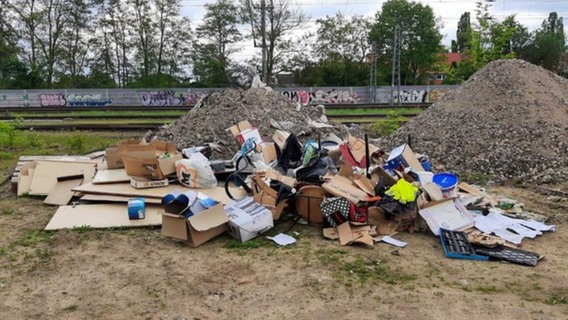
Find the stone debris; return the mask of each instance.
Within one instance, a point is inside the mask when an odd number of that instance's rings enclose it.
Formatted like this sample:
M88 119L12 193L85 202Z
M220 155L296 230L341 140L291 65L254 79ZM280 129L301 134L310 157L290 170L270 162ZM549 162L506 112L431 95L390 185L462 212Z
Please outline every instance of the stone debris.
M346 137L349 129L343 124L328 122L325 116L325 110L323 106L301 106L296 102L276 92L259 87L247 90L233 89L228 89L222 92L216 92L208 95L192 110L171 124L164 126L157 132L150 132L146 134L146 139L154 137L174 143L181 149L213 143L222 146L220 150L215 149L211 159L231 159L238 150L238 146L230 132L225 130L243 120L248 120L260 133L266 141L270 141L274 131L278 129L294 133L299 137L317 139L319 133L321 137L328 133L333 133L342 139ZM324 122L330 125L330 128L315 128L313 122Z
M487 179L496 183L511 182L516 183L551 183L568 181L568 80L540 67L522 60L512 59L491 62L473 75L463 85L449 93L419 116L412 119L394 133L388 141L393 146L406 142L410 134L413 151L429 155L434 169L452 171L472 181L478 178Z

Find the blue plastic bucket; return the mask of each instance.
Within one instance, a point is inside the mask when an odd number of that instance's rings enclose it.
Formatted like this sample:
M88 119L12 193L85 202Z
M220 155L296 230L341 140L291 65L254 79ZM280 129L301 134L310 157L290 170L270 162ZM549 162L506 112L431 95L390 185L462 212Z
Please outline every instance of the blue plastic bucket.
M444 198L448 198L456 195L456 191L458 183L458 178L455 174L449 173L436 173L433 177L432 181L441 188L442 194Z
M145 199L143 198L133 198L128 201L128 215L130 220L134 220L143 219L145 218Z

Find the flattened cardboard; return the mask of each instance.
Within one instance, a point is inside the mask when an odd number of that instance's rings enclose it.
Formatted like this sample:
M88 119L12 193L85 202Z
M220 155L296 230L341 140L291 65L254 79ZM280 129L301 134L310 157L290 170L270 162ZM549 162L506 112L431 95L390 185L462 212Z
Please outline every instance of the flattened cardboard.
M32 162L24 164L20 172L20 174L17 189L17 195L20 196L24 194L29 192L30 188L32 182L35 169L37 162L33 161Z
M242 121L241 121L235 125L230 127L228 129L235 138L237 138L239 134L243 131L247 129L251 129L253 127L248 120L244 120Z
M376 227L377 233L381 235L392 235L396 233L398 222L394 220L387 220L384 210L378 207L368 207L368 222Z
M84 178L83 175L73 175L75 176L58 177L56 185L52 189L49 194L44 201L45 204L62 206L63 205L67 205L75 193L71 189L82 184Z
M438 235L440 228L443 228L454 231L463 230L475 225L475 221L458 199L447 199L444 201L439 201L433 205L419 210L420 216L425 220L433 234Z
M351 202L355 204L366 201L368 199L368 195L365 192L353 185L352 181L347 178L337 175L335 175L328 181L322 184L322 186L326 191L335 196L347 198Z
M99 194L84 194L80 199L85 201L98 202L112 202L125 203L125 204L133 197L121 196L103 195ZM161 199L155 198L144 198L146 204L161 204Z
M162 213L162 229L161 231L163 235L185 241L192 247L196 247L223 233L227 230L227 226L228 218L221 203L214 206L187 219L176 214L166 213Z
M275 180L279 181L290 187L295 187L297 181L295 178L283 175L279 172L273 169L270 169L265 171L265 173L266 177Z
M354 182L361 190L365 192L369 195L371 196L375 196L374 185L372 181L366 177L362 175L359 175L354 177Z
M333 240L338 240L339 238L339 234L337 230L337 228L332 228L324 228L323 231L323 236L328 239Z
M90 182L95 175L96 167L96 163L70 162L54 161L38 160L30 187L29 193L33 195L48 195L57 182L57 177L82 174L85 182Z
M91 183L87 183L72 189L75 191L87 194L94 194L118 196L154 198L160 199L168 194L180 189L185 190L189 190L191 189L178 185L170 185L165 187L148 189L136 189L126 183L100 185L94 185ZM217 188L205 189L199 189L199 191L222 203L229 203L231 200L226 194L224 187L215 187ZM235 198L239 198L247 194L246 191L241 188L236 188L230 187L230 192Z
M483 196L485 195L482 191L475 187L465 182L459 182L458 185L458 189L463 191L472 195L479 196Z
M396 178L392 176L383 169L382 167L378 166L371 171L371 180L375 186L377 184L380 178L384 179L386 185L389 186L396 184L397 180Z
M365 224L360 224L353 222L347 222L343 223L337 227L337 231L339 235L340 246L349 245L355 243L360 243L372 246L374 243L372 238L370 235L370 226Z
M130 220L128 216L127 204L90 204L88 205L66 206L60 206L44 230L50 230L67 229L88 226L94 228L132 227L151 226L157 226L161 224L161 208L158 206L146 206L145 218L137 220Z
M127 174L123 168L121 169L98 169L92 181L93 184L99 184L116 183L129 182L130 178Z

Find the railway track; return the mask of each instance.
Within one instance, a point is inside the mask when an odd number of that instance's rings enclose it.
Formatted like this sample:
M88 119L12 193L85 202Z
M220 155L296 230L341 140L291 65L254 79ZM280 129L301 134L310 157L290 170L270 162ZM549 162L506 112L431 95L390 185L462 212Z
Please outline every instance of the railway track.
M49 108L9 107L0 108L0 121L15 122L18 129L25 130L50 131L64 130L68 131L77 130L102 131L137 131L154 130L165 124L171 123L190 110L192 106L168 107L153 107L149 108L137 106L107 106L103 107L69 107ZM355 123L362 124L375 122L388 117L386 110L422 109L428 108L429 104L417 104L398 106L383 104L350 104L346 105L335 105L325 106L330 110L347 110L341 114L326 114L330 120L345 123ZM414 112L400 114L405 118L413 117L419 114ZM348 109L357 109L357 113L349 114ZM116 114L122 111L130 112L130 114Z

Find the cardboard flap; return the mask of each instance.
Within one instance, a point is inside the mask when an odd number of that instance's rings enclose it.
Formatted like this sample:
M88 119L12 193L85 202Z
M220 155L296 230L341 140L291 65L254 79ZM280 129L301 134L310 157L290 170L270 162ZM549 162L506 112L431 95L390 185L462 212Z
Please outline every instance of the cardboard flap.
M373 245L374 243L372 238L369 233L370 233L370 226L368 225L351 222L348 221L338 226L337 229L339 236L340 245L347 245L353 243L361 243L369 245Z
M352 181L344 177L336 175L322 185L325 190L334 196L343 197L347 199L351 202L355 204L366 201L368 199L368 195L365 192L353 185Z
M440 188L437 184L433 183L428 183L424 185L423 184L422 188L427 194L431 201L437 201L444 200L444 197L442 192Z
M295 187L297 181L295 178L283 175L279 172L273 169L270 169L265 172L266 177L270 178L270 179L279 181L290 187Z
M323 236L328 239L332 240L336 240L339 239L339 233L337 232L337 228L324 228L323 231Z
M363 191L372 196L375 196L374 185L372 181L366 177L361 175L359 176L355 176L354 179L355 184Z
M229 220L227 215L222 204L217 204L206 211L200 214L195 215L187 219L189 224L197 231L205 231L221 225L228 222Z
M234 137L236 137L244 130L252 128L252 126L248 120L244 120L242 121L241 121L237 124L228 128L228 129Z

